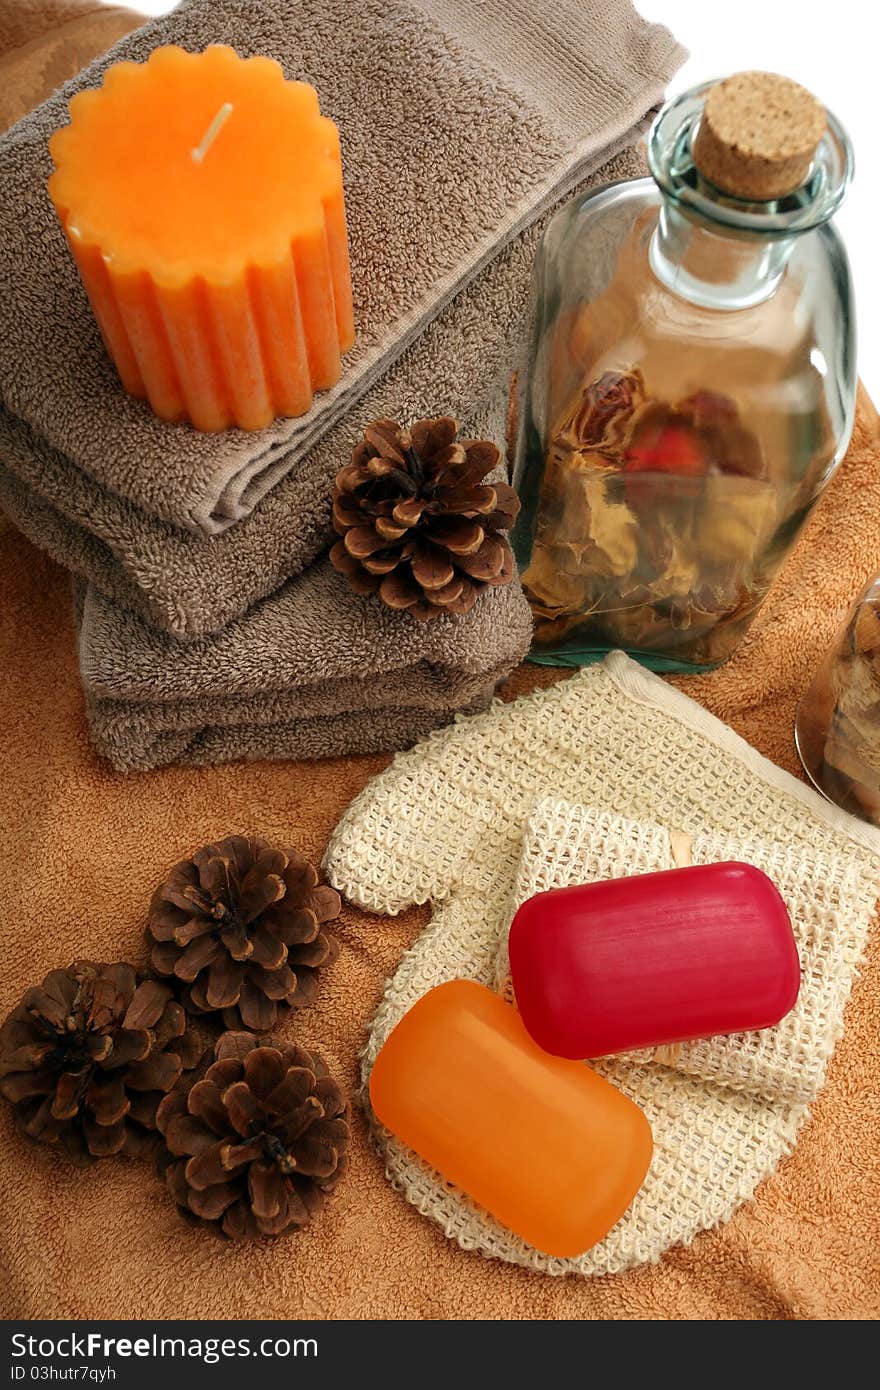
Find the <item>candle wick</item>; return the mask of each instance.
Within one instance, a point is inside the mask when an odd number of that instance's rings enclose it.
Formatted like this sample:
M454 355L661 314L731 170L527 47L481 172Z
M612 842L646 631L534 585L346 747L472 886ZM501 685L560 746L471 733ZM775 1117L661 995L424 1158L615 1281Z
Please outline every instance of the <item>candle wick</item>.
M198 164L202 163L233 110L233 103L226 102L221 106L208 127L199 145L191 150L192 160Z

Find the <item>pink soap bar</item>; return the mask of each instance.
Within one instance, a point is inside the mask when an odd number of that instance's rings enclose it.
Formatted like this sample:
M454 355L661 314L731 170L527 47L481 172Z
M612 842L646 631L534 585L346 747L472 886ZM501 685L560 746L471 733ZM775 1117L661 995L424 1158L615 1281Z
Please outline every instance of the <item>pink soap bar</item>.
M582 1059L721 1034L766 1028L778 1023L796 1003L800 981L800 965L788 911L776 887L763 872L745 863L729 862L672 870L553 890L533 896L520 907L510 928L509 955L516 1002L527 1030L542 1049L563 1057Z

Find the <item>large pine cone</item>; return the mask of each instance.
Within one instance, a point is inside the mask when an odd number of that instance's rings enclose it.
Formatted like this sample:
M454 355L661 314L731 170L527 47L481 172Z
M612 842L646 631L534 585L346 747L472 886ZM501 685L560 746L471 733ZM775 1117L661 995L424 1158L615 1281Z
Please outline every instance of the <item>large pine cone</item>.
M458 422L447 417L421 420L408 433L393 421L381 420L368 427L349 464L338 473L333 492L333 522L341 538L330 550L331 563L359 594L376 592L389 607L405 610L422 622L444 613L463 614L470 610L484 587L508 584L514 573L513 556L505 533L517 517L520 501L507 483L482 481L499 464L500 452L490 441L457 440Z
M187 1026L185 1012L166 985L139 978L132 965L98 964L79 959L68 968L51 971L40 986L31 988L0 1029L0 1091L13 1105L19 1129L31 1139L60 1147L79 1163L123 1152L138 1157L155 1141L156 1113L160 1100L201 1056L204 1045Z
M348 1104L320 1056L278 1039L228 1032L217 1041L214 1063L186 1095L181 1089L164 1099L157 1118L168 1152L161 1164L169 1190L186 1214L219 1233L238 1240L292 1232L308 1224L344 1174L350 1133Z
M222 1011L224 1026L265 1032L275 1026L279 1009L302 1007L314 997L317 969L337 956L336 941L320 928L340 913L340 897L332 888L319 884L316 868L293 849L275 849L263 839L233 836L200 849L192 858L180 861L153 895L146 934L154 970L162 977L173 977L183 985L182 999L195 1014Z

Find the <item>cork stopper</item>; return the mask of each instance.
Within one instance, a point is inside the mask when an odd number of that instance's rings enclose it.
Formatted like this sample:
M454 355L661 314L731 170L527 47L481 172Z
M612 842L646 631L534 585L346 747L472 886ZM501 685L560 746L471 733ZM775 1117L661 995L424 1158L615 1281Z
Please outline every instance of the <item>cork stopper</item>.
M694 162L704 177L724 192L744 200L761 201L779 198L800 187L806 181L816 148L826 129L826 114L823 106L810 92L789 78L780 75L751 71L733 75L710 89L706 98L693 151Z

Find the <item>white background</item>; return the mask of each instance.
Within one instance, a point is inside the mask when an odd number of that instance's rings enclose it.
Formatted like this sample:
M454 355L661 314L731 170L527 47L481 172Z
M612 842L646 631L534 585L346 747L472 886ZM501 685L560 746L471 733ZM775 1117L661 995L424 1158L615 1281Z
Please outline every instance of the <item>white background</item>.
M692 55L671 84L670 92L745 68L758 68L784 73L811 89L842 120L855 145L857 178L837 221L847 244L855 278L858 313L860 375L880 405L880 167L878 107L880 103L880 5L874 0L741 0L636 0L637 7L647 18L667 24ZM150 14L162 14L174 6L161 0L129 0L133 7Z
M741 69L756 68L783 73L804 84L839 117L854 143L856 162L855 181L836 221L848 248L855 284L858 321L860 374L876 402L880 402L880 80L877 58L880 41L880 4L875 0L724 0L634 0L644 17L666 24L692 54L670 85L670 93Z

